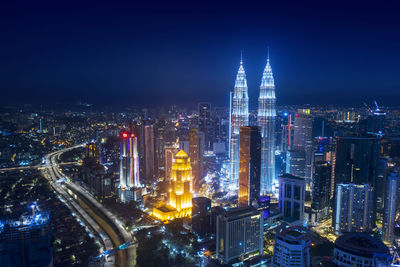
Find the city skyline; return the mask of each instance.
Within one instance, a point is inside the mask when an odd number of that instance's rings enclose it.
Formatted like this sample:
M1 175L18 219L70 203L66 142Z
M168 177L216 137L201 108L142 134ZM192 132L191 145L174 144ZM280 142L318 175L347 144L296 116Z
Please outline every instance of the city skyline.
M400 70L400 19L400 2L371 3L325 2L318 1L285 3L266 1L252 4L248 3L193 1L144 2L140 1L28 2L21 1L0 4L1 53L0 149L0 262L8 266L89 266L93 267L178 266L215 267L220 266L307 267L400 266Z

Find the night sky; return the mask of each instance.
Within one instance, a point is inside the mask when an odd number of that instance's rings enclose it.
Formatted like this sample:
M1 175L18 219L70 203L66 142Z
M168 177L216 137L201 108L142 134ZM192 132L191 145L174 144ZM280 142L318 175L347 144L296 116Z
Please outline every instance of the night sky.
M168 2L163 4L152 1L135 2L131 1L58 1L34 3L38 1L3 1L0 5L0 87L1 93L0 104L15 103L73 103L78 100L103 105L135 105L152 106L166 104L190 105L202 101L209 101L216 105L228 105L229 92L233 87L242 49L249 87L250 109L255 109L262 72L266 62L267 50L269 45L271 63L275 78L278 104L320 104L358 105L376 99L382 105L399 105L400 93L400 1L348 1L344 2L336 1L266 1L249 5L244 0L238 3L218 1L218 5L199 1Z

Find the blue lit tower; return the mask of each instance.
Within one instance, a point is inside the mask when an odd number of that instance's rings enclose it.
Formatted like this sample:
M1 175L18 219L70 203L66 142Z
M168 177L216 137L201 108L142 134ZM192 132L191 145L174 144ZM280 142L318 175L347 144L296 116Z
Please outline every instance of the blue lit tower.
M231 107L231 115L230 144L230 160L231 164L230 177L230 185L231 189L235 189L238 187L239 167L239 136L240 126L248 126L248 119L249 115L248 108L248 102L249 104L247 81L242 59L241 60L239 69L236 78L232 100Z
M275 124L276 110L275 105L276 103L275 88L273 75L269 60L269 56L268 54L267 62L263 74L261 82L259 99L258 102L258 123L260 128L262 141L261 154L261 193L263 194L272 192L272 185L275 173Z

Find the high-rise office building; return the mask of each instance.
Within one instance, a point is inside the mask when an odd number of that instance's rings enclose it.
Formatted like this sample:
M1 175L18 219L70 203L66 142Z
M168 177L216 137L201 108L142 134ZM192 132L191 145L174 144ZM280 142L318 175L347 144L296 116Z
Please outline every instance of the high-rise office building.
M164 126L160 122L155 129L155 155L154 174L157 179L162 177L164 175L165 167L164 165L165 161L165 150L164 152L165 144L165 135L166 135Z
M153 209L153 216L163 221L171 220L176 218L183 217L191 216L192 212L192 198L193 194L192 187L192 179L190 159L188 155L182 149L175 155L171 171L171 176L169 190L169 200L167 204L162 204L158 207Z
M286 153L286 173L292 174L292 175L305 178L305 164L306 166L305 152L303 151L289 150Z
M190 129L189 134L189 154L191 162L192 169L193 189L193 190L196 194L200 188L202 183L203 173L203 160L202 156L203 156L200 151L200 137L198 133L198 130L193 128L194 129Z
M337 137L336 143L335 166L335 189L337 188L337 184L343 183L366 184L370 184L374 189L374 199L373 204L374 216L373 220L375 224L378 200L378 196L382 198L382 192L384 192L384 182L378 182L379 158L379 137L371 135L367 135L365 136L357 136Z
M253 207L245 207L243 208L238 208L230 210L223 214L218 215L217 219L216 234L216 255L219 260L225 264L231 263L231 262L239 257L244 257L250 254L263 254L263 219L262 212L258 211Z
M379 156L379 141L377 137L373 136L356 136L352 137L337 137L336 146L335 182L336 184L343 183L352 183L359 184L368 183L375 186Z
M261 82L260 91L258 102L258 124L260 128L262 141L261 158L261 190L262 194L271 193L273 189L272 188L273 181L275 177L275 122L276 112L275 103L276 105L275 87L273 75L269 60L269 56L268 54L267 62L263 74Z
M230 186L229 184L231 190L236 190L238 185L239 171L239 132L241 126L247 126L249 117L248 107L249 103L247 81L245 71L243 66L243 62L241 59L239 69L236 78L233 95L231 95L231 99L230 138Z
M312 171L312 160L313 148L312 125L312 119L310 115L310 110L301 110L295 115L294 126L294 133L293 150L298 151L304 152L305 156L305 163L304 176L307 180L306 181L309 185L311 181Z
M333 224L335 233L339 235L345 232L367 232L371 230L374 224L373 219L373 199L374 189L368 184L359 185L353 184L338 184L336 191L336 201L334 205L334 209Z
M380 223L383 223L384 216L385 210L385 193L386 187L385 187L387 179L386 179L389 173L390 175L389 159L387 158L379 158L378 162L376 180L374 190L374 201L376 201L375 206L376 221Z
M192 198L192 227L193 231L197 233L199 237L203 238L207 236L209 234L211 234L211 199L203 197Z
M292 116L293 115L288 112L284 112L283 114L283 118L281 120L281 132L280 149L283 153L287 152L287 151L292 149L293 143L294 123Z
M289 174L284 174L279 177L279 206L280 212L283 216L283 220L293 225L298 224L302 224L304 219L305 188L305 181L303 178L299 177Z
M155 149L154 128L154 124L150 122L146 122L143 124L144 130L144 146L145 158L144 156L145 164L145 175L146 183L152 183L155 177L156 162L155 159Z
M324 161L320 161L315 163L313 169L314 169L313 173L312 184L312 204L311 202L312 215L311 222L318 222L324 219L329 215L330 198L331 176L331 163Z
M131 132L124 131L121 132L120 155L120 176L119 193L121 201L126 202L132 200L136 200L134 192L136 188L140 187L139 174L139 158L137 148L137 139L135 135Z
M261 137L259 127L253 126L243 126L240 128L239 155L239 179L238 202L238 207L243 207L255 204L258 204L260 196L260 188L261 158Z
M272 267L284 267L288 266L293 267L310 267L311 263L310 257L311 237L308 230L304 227L296 226L289 227L281 226L276 230L274 249L272 263Z
M31 215L22 217L17 221L12 220L0 221L0 266L27 266L34 267L53 266L52 226L49 214L42 212L40 213L35 213Z
M387 184L385 204L385 209L383 225L383 234L382 238L385 242L392 243L394 240L394 230L396 215L397 192L398 188L397 189L398 183L398 176L393 172L387 179L386 184Z
M211 110L211 103L210 103L203 102L198 104L198 116L199 116L198 120L199 130L204 133L205 137L205 147L204 149L208 151L212 149L213 139L212 131Z

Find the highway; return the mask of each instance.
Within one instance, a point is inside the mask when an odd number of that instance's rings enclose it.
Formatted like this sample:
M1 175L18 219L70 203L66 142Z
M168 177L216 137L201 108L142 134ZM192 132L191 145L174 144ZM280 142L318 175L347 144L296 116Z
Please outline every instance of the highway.
M131 236L125 229L121 222L108 210L103 207L91 194L81 187L73 183L70 179L60 172L57 160L61 154L67 151L75 149L83 145L79 145L73 147L57 151L46 155L46 172L44 176L49 180L51 185L59 196L71 205L84 219L97 233L102 239L105 246L104 250L108 251L127 243L134 244L123 251L119 251L116 255L106 255L106 266L134 267L136 263L136 239ZM61 178L66 182L63 183L55 182Z
M35 169L42 170L48 168L46 167L49 167L44 164L40 164L38 165L34 165L24 166L16 167L4 168L0 168L0 172L16 171L18 170ZM70 165L77 164L77 162L67 162L58 164L59 165Z

